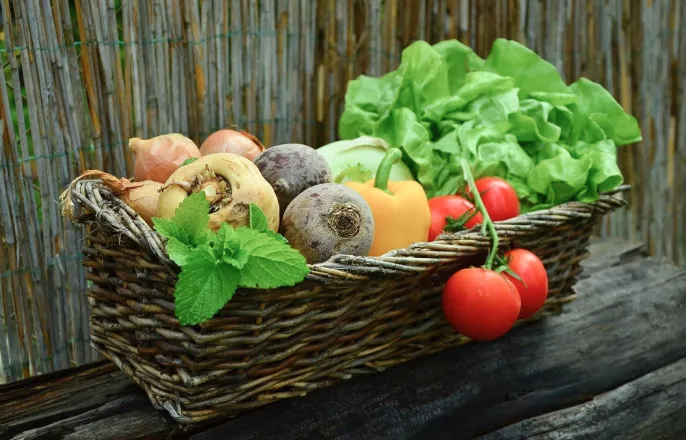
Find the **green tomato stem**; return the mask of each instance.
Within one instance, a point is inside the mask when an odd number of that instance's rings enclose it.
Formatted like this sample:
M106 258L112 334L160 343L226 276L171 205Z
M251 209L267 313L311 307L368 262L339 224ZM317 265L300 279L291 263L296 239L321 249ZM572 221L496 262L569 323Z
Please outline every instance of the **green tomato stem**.
M462 158L461 163L464 176L467 181L476 206L482 214L484 220L482 226L482 234L486 236L486 229L490 233L492 240L492 245L485 263L484 268L491 270L495 257L496 257L499 244L499 239L493 223L484 205L476 186L468 164L466 160Z
M393 165L401 159L403 153L397 148L389 148L377 169L374 187L388 193L390 193L388 189L388 183Z

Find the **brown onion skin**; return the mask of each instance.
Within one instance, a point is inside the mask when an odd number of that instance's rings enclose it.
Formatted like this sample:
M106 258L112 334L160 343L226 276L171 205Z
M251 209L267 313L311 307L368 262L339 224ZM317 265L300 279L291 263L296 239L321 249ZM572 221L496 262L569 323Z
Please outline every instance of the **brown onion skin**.
M131 184L123 194L122 199L133 209L134 209L149 226L153 226L152 217L157 217L157 209L159 194L159 190L164 184L150 180L147 181L137 182L137 184Z
M186 159L193 158L200 158L201 154L194 142L185 136L177 133L167 133L147 139L133 138L129 139L129 147L134 155L134 179L138 181L151 180L162 183L166 182L169 176L181 166Z
M215 132L208 136L202 144L199 149L202 156L217 153L231 153L240 155L252 161L256 157L265 149L261 142L254 136L244 131L240 131L229 129L223 129Z

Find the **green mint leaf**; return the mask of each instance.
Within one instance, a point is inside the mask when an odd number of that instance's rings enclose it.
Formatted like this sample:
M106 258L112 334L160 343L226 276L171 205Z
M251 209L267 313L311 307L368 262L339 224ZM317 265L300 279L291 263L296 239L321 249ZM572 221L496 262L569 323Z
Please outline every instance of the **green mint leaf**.
M285 243L278 237L249 228L241 227L236 230L242 252L246 252L249 256L240 273L240 286L255 288L275 288L285 286L291 286L303 280L309 271L305 258L296 250Z
M214 253L216 258L241 270L248 260L249 254L241 248L241 244L236 230L227 223L223 223L220 228L214 240Z
M257 205L253 203L250 203L250 228L255 229L259 231L264 231L269 230L268 220L265 214L261 208Z
M248 255L243 252L235 256L236 257L226 255L222 256L221 260L222 262L231 266L239 270L243 268L248 259Z
M192 157L185 160L184 161L181 165L182 166L184 166L192 163L196 161L197 159L198 158Z
M239 270L233 266L215 258L214 250L207 244L192 250L187 257L178 279L174 293L175 301L175 314L178 318L181 325L194 325L202 322L212 317L231 299L237 288L240 275Z
M250 207L250 228L257 230L277 239L287 244L288 240L280 234L270 229L269 228L268 221L265 214L259 206L251 202Z
M181 241L174 237L170 237L166 245L166 251L171 260L175 262L177 265L181 266L185 265L189 255L193 248L185 244Z
M240 244L235 229L227 223L222 223L213 240L213 246L216 251L216 257L219 258L227 251L232 252L240 248Z
M175 215L170 219L153 218L154 227L159 233L167 238L173 237L185 244L189 246L199 246L208 243L214 235L208 226L209 218L209 204L205 198L205 195L203 191L192 194L183 200L175 211Z
M184 244L190 244L191 240L189 234L177 223L173 219L153 217L152 219L155 229L159 234L168 239L174 238Z
M290 243L288 241L285 237L278 233L272 230L268 229L268 230L262 232L265 234L271 237L280 241L285 244L286 244Z

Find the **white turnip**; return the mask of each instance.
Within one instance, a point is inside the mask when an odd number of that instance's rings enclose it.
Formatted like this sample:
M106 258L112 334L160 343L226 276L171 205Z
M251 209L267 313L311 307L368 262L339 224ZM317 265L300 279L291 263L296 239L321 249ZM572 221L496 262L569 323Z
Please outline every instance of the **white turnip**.
M254 203L264 211L271 229L277 232L279 225L279 204L275 192L259 171L253 162L244 157L231 153L216 153L205 156L181 167L171 175L163 187L158 202L158 216L164 218L173 217L177 208L183 200L192 193L203 191L210 206L209 228L215 231L225 222L234 227L249 226L249 211L250 203Z

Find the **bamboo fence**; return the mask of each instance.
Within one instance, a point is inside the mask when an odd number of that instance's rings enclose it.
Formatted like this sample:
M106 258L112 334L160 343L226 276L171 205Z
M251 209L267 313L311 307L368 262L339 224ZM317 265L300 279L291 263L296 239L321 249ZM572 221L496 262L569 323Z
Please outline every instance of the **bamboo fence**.
M259 136L266 146L296 140L317 147L335 139L347 82L361 73L379 75L398 66L401 50L416 38L434 42L449 38L460 39L484 57L496 36L520 40L555 65L568 83L582 75L602 83L641 124L644 142L621 149L620 163L627 182L634 186L629 207L610 216L599 233L645 241L653 253L686 265L684 207L686 200L686 41L686 0L203 0L1 0L4 81L0 81L0 209L3 213L0 223L0 380L13 380L92 361L96 356L88 345L86 282L80 262L80 232L61 218L57 198L65 186L84 169L98 168L119 176L131 175L132 161L126 147L129 137L149 137L166 132L183 132L199 143L213 130L234 124Z

